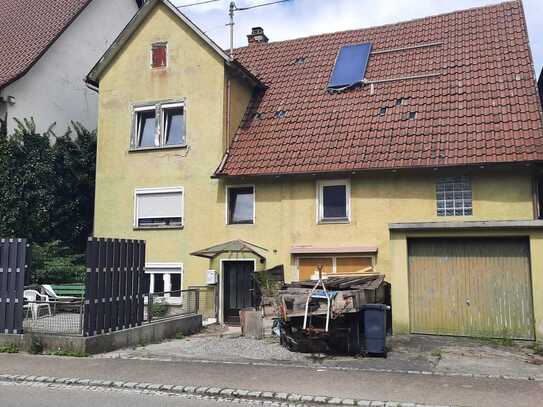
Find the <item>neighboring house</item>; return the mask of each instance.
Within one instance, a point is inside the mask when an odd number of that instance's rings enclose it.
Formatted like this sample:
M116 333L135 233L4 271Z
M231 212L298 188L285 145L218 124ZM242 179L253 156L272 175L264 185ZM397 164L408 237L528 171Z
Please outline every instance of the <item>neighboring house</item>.
M234 320L238 309L251 304L251 272L283 265L287 281L313 277L318 264L328 273L349 273L373 266L391 282L394 332L408 332L543 339L543 239L542 200L543 123L521 2L515 1L384 26L270 43L258 27L249 37L250 46L235 50L234 62L168 1L150 0L86 78L100 91L95 233L99 236L129 237L147 240L147 268L155 293L205 284L208 268L219 273L220 321Z
M0 120L6 120L9 134L16 126L15 118L20 119L34 117L39 131L44 131L54 124L53 130L59 135L64 133L72 120L80 122L90 129L95 129L97 118L97 98L95 92L87 88L83 80L88 72L138 10L138 0L0 0L0 110Z

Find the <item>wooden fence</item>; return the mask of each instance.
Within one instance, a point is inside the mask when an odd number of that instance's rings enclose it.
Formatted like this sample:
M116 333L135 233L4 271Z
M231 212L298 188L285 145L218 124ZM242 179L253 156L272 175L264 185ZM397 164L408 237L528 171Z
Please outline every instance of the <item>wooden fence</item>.
M92 336L141 325L144 319L144 295L149 293L148 280L144 278L145 262L145 241L141 240L89 238L87 245L87 264L84 321L84 336Z
M29 251L26 239L0 239L0 333L9 334L21 334L23 330L23 295L25 276L28 265L28 259Z

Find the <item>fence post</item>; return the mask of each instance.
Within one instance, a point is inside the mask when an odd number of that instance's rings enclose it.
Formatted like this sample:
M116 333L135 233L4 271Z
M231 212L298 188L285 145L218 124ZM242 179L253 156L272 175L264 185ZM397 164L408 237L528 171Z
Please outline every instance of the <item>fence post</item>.
M197 289L195 291L195 312L193 313L197 313L199 312L200 304L200 291L201 290Z
M148 307L147 311L148 321L149 323L152 322L152 311L153 301L153 297L152 293L149 293L148 298Z

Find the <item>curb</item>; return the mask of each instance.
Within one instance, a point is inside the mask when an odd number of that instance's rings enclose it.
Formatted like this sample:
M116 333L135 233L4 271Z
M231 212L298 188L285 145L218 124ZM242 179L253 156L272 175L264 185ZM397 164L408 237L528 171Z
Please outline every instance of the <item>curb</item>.
M206 364L246 365L247 366L303 368L315 368L342 371L355 371L375 373L383 373L402 374L447 377L459 377L481 379L490 379L513 380L543 382L543 376L525 376L503 375L482 374L472 373L445 372L437 371L415 370L390 369L366 367L319 366L304 365L297 363L285 363L263 362L243 361L213 360L190 358L179 358L180 360ZM175 361L167 358L144 358L129 356L117 356L105 359L138 360L151 360L167 362Z
M182 394L198 396L206 396L212 398L226 398L244 400L258 400L269 403L274 402L284 405L303 406L312 405L375 407L457 407L450 405L438 406L421 403L415 403L388 401L364 400L323 396L304 395L293 393L262 391L254 391L239 389L186 385L172 385L130 382L73 378L63 378L43 376L0 374L0 382L54 384L72 386L83 386L139 391L143 390L152 391L168 394Z

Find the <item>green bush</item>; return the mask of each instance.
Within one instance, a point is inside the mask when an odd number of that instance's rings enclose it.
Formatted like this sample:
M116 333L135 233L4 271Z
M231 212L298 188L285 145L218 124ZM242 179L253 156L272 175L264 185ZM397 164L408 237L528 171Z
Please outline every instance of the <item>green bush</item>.
M166 316L168 312L168 306L165 302L161 301L157 301L159 302L154 302L151 307L150 311L153 318L161 318Z
M36 337L32 337L31 340L30 354L42 354L43 352L44 347L42 342L40 338Z
M1 346L0 347L0 353L8 353L12 354L20 352L19 351L18 347L15 344L11 343L12 344L8 344Z
M63 247L59 241L47 243L40 245L36 244L32 245L31 269L32 281L33 284L51 284L74 283L83 283L85 280L86 267L84 254L73 254L69 248Z

